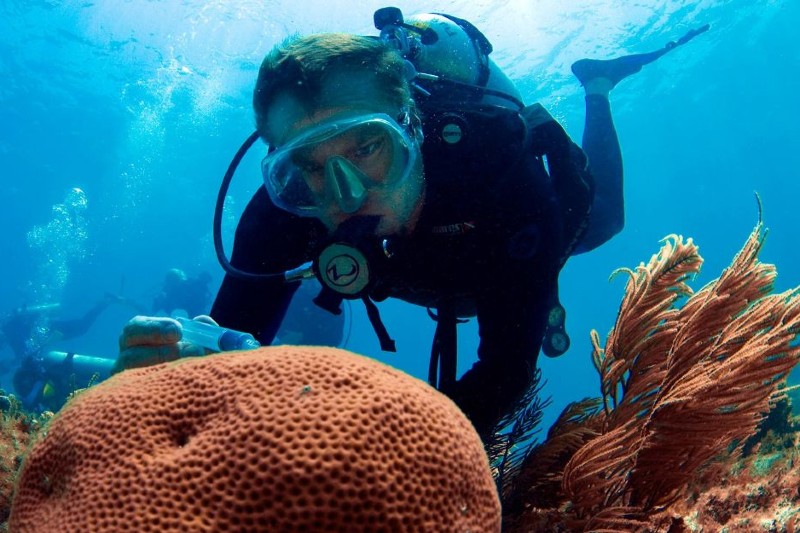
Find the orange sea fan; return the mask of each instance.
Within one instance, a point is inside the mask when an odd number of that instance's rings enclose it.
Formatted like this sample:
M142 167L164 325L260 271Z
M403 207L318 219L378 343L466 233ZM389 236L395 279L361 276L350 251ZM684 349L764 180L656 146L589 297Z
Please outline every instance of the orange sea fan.
M574 453L587 442L597 437L599 433L592 426L596 416L599 400L595 398L588 398L569 405L562 413L552 427L543 443L536 445L522 463L510 482L502 485L503 510L507 514L503 521L507 530L509 518L521 514L528 502L535 502L537 507L558 507L561 502L561 473L564 466Z
M615 327L609 335L605 350L601 349L597 333L593 331L594 361L600 375L604 403L609 422L613 427L616 421L629 420L633 414L630 409L640 410L660 382L666 363L663 355L674 337L676 331L678 310L673 306L680 297L690 296L693 292L686 281L699 271L702 261L697 249L690 238L684 243L681 237L672 235L665 238L662 249L652 257L647 265L640 264L635 271L620 269L614 273L628 272L629 278Z
M618 530L624 523L634 528L647 516L673 502L698 470L734 442L740 442L754 432L780 381L797 362L800 348L792 344L800 328L800 293L796 290L772 295L775 267L757 261L765 233L760 222L734 260L719 278L694 294L686 282L703 264L694 243L672 235L649 263L632 271L614 329L602 350L596 331L592 336L595 363L600 374L605 407L602 434L579 449L564 469L563 488L578 514L590 518L591 530ZM681 307L675 306L681 297L689 297Z

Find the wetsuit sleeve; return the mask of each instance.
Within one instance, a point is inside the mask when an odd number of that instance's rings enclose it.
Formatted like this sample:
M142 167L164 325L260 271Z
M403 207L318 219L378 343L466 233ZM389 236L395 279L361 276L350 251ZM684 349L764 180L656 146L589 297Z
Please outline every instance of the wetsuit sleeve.
M528 273L527 277L516 278L519 282L487 289L478 301L478 320L480 340L477 362L455 383L452 391L446 391L467 415L485 442L491 435L499 419L511 410L530 384L534 373L544 331L547 311L545 307L548 280L538 279ZM526 275L517 268L510 268L501 275Z
M247 272L258 273L282 272L298 266L307 260L308 244L312 239L316 223L310 219L300 219L273 206L262 186L246 208L237 228L231 262L234 267ZM288 284L279 279L259 281L242 280L226 273L211 310L211 317L223 326L251 333L265 346L271 343L281 323L298 283Z

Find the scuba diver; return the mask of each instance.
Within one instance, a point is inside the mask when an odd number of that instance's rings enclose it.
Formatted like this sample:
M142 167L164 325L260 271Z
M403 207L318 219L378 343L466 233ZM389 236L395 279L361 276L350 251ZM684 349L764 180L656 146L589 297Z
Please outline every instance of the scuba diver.
M211 292L209 286L211 279L211 275L205 271L193 277L188 276L181 268L170 268L165 275L160 291L153 300L152 313L169 315L178 314L184 314L189 317L193 317L207 313L211 298Z
M47 350L24 358L15 372L12 381L15 393L21 401L23 406L30 411L58 411L74 392L106 379L111 375L114 359L54 350Z
M52 344L61 340L67 340L81 336L88 332L97 319L110 305L124 300L111 294L107 294L80 317L64 319L54 315L60 312L62 306L59 303L19 307L13 310L0 319L0 347L7 344L20 360L31 352L39 351L43 346Z
M114 360L73 354L47 349L54 343L79 337L87 333L102 313L112 304L128 302L124 299L107 293L103 298L82 315L76 318L63 318L55 316L61 309L61 304L49 304L16 308L0 320L0 345L8 345L14 353L17 366L12 378L15 393L21 400L25 408L30 410L41 409L57 410L72 392L87 385L92 375L96 373L102 378L108 377Z
M525 105L513 84L489 57L493 46L479 30L465 20L445 14L420 14L405 19L397 8L383 8L374 14L380 37L334 34L294 37L274 48L261 63L253 98L257 129L239 149L223 181L219 196L222 200L240 159L259 137L269 146L261 165L264 184L250 201L238 225L231 260L226 260L219 235L221 199L215 214L215 246L226 274L210 313L220 325L252 334L261 344L272 344L296 289L311 276L323 284L315 303L335 313L344 299L361 299L383 350L395 350L375 303L391 297L426 307L437 322L431 353L429 381L458 404L487 443L500 419L514 408L532 382L540 349L557 356L569 346L564 327L565 312L558 302L558 276L569 256L595 249L623 227L622 162L607 95L612 87L656 57L647 54L622 60L577 62L574 71L587 91L587 126L582 151L540 104ZM179 358L190 346L180 342L180 326L167 318L140 317L129 322L121 337L118 370ZM458 379L456 375L456 323L476 315L480 338L477 363Z

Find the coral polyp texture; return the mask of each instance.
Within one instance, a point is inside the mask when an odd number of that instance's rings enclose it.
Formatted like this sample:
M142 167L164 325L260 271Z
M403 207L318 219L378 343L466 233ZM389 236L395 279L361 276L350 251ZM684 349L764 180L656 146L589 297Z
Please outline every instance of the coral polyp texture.
M220 531L422 531L487 532L500 530L500 505L483 446L469 421L450 400L419 380L373 360L333 348L284 346L193 359L125 372L76 396L52 421L44 438L34 447L23 466L11 512L10 529L15 532Z

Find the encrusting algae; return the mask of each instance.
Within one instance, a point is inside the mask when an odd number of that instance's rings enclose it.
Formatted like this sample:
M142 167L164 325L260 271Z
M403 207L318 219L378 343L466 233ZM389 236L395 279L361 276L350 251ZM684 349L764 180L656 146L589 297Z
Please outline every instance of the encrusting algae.
M0 390L0 401L2 401L2 410L0 410L0 531L8 531L7 522L9 516L17 475L24 458L34 440L49 419L54 415L50 411L35 415L24 411L19 401L12 395L8 395Z

